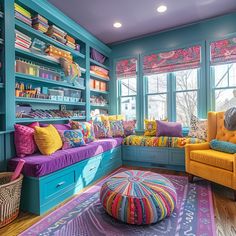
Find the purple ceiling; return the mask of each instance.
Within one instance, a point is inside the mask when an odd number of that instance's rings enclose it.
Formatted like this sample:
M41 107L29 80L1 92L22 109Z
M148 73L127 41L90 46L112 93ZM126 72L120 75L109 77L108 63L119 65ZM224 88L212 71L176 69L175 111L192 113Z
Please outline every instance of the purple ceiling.
M105 43L112 43L164 30L174 27L191 23L208 18L236 11L236 0L72 0L68 1L64 0L47 0L50 2L98 38ZM164 3L169 9L163 14L159 14L156 10L156 7ZM113 28L113 24L115 21L119 21L123 24L123 28L117 29Z

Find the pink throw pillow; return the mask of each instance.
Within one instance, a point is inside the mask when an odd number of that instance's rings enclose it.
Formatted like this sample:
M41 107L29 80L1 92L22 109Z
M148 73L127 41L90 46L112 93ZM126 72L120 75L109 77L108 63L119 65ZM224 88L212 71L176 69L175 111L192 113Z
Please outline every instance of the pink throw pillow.
M35 126L39 126L39 122L35 122L27 126L16 124L15 125L14 139L16 151L17 156L20 157L25 157L26 155L30 155L34 153L38 150L37 146L34 140L34 128Z

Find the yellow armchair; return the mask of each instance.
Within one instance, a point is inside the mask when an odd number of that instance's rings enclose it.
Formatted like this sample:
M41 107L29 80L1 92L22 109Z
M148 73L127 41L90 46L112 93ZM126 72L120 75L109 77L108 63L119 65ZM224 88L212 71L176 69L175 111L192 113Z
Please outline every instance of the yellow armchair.
M229 142L236 143L236 131L231 131L227 130L224 126L224 112L208 112L208 127L207 142L200 144L190 144L186 145L185 150L185 156L186 172L189 173L189 180L192 181L194 176L198 176L219 184L226 186L233 189L235 198L236 200L236 154L232 154L216 151L211 149L209 143L212 139L216 139Z

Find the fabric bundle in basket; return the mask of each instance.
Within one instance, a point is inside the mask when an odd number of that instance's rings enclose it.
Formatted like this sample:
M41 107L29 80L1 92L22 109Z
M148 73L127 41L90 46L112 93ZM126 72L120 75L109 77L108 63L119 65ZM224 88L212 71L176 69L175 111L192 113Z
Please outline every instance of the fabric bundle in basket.
M0 173L0 228L10 223L11 222L18 216L20 203L21 191L23 177L22 173L16 180L12 181L10 181L13 174L12 172L2 172L4 173Z

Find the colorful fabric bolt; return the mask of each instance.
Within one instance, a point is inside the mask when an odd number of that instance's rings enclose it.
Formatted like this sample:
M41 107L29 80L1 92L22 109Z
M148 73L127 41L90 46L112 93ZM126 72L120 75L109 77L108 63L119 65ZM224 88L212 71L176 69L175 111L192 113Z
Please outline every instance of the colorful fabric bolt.
M114 175L103 184L100 194L100 200L104 208L108 214L117 219L129 224L133 224L142 225L155 223L162 220L166 217L170 216L174 210L177 202L177 196L175 188L169 180L161 175L151 172L133 170L129 170Z

